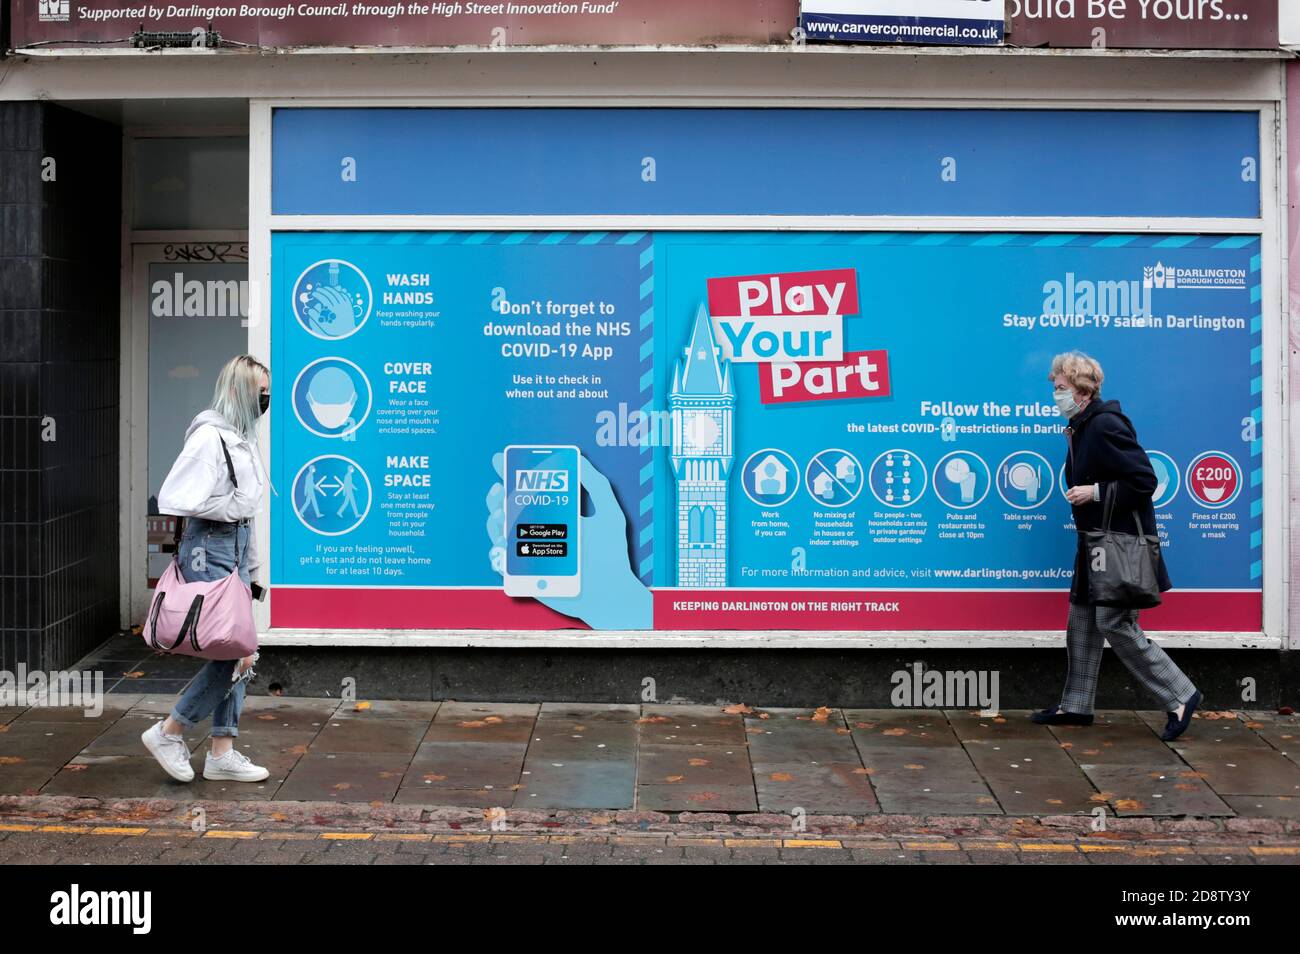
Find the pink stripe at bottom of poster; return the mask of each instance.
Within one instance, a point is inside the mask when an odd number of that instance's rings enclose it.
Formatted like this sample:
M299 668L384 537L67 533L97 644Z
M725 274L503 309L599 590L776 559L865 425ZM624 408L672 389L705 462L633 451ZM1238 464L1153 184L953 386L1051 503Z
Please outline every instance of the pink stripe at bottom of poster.
M655 629L646 632L649 639L655 631L759 630L809 632L811 643L818 633L916 631L918 635L947 631L1064 631L1069 599L1065 591L1003 591L689 590L654 590ZM530 599L516 599L494 589L347 588L274 587L270 625L277 629L346 630L588 630L586 625ZM1263 600L1259 591L1175 590L1165 594L1162 606L1142 611L1140 623L1149 632L1261 632Z

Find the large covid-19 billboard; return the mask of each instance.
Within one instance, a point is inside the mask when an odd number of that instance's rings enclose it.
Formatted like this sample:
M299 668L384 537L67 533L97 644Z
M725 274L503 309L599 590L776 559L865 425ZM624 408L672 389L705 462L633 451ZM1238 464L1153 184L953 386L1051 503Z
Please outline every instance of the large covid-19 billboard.
M1054 354L1077 348L1097 357L1105 371L1102 399L1119 401L1153 463L1158 527L1175 589L1143 621L1150 630L1257 631L1261 628L1261 321L1259 237L1110 234L741 232L439 232L274 233L272 243L272 368L278 402L272 432L271 621L273 628L334 629L668 631L1037 631L1062 627L1076 540L1062 472L1068 445L1047 374Z

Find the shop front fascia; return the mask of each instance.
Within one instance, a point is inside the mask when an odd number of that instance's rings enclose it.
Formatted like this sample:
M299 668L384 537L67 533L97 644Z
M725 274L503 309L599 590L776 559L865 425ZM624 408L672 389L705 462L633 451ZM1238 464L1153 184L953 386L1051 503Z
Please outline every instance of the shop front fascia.
M268 445L277 492L257 530L273 586L260 618L267 645L725 647L1059 646L1070 541L1059 483L1061 436L1051 430L1044 359L1074 344L1096 352L1149 449L1163 453L1171 565L1178 588L1147 625L1166 646L1284 648L1289 574L1281 225L1281 64L1267 56L803 51L795 54L751 51L314 55L247 58L237 88L250 99L250 272L255 301L248 348L271 359L278 398ZM493 447L577 444L623 510L627 570L651 593L651 619L505 597L491 554ZM545 342L608 349L609 375L573 359L556 375L599 394L560 425L530 433L522 424L567 398L548 394L536 350L507 358L501 347ZM167 56L70 57L109 96L139 96L176 62ZM830 350L774 368L771 354L745 354L744 321L751 329L827 331ZM388 541L361 539L360 585L321 572L346 538L381 513ZM195 57L176 95L202 97L230 88L229 55ZM581 304L610 305L609 329L548 337L526 329L531 319L589 324ZM422 532L434 564L409 562L385 582L401 534ZM990 575L939 586L924 569L1034 572L1047 586ZM1027 327L1016 319L1077 314L1125 319L1125 326ZM314 287L348 291L357 328L333 335L330 306ZM83 86L47 60L25 82ZM1177 421L1191 408L1213 420L1212 436L1190 435ZM475 145L492 136L507 149L495 168ZM550 314L493 310L495 301L557 308ZM858 568L891 570L875 580L833 575ZM399 490L408 517L384 507ZM452 503L421 507L426 490Z

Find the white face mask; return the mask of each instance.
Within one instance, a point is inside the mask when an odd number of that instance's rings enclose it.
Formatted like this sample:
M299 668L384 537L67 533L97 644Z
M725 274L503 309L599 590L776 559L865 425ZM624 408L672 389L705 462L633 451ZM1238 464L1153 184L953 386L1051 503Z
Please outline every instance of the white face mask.
M1054 400L1057 407L1061 414L1067 418L1072 418L1079 413L1081 407L1077 401L1074 392L1067 389L1057 389L1054 393Z
M335 429L343 427L349 420L356 401L356 394L344 404L324 404L318 403L308 394L308 401L314 416L321 426L327 429Z

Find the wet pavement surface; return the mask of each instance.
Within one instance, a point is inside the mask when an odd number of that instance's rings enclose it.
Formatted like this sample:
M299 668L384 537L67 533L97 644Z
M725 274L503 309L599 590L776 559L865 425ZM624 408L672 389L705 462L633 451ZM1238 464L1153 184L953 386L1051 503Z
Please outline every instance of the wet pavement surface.
M1300 829L1300 719L1259 711L1198 713L1186 735L1169 745L1158 738L1166 717L1162 712L1101 711L1091 727L1048 727L1032 724L1024 710L988 715L970 711L907 709L766 709L756 706L415 701L361 701L255 695L247 698L236 745L271 774L264 783L208 782L201 775L209 725L202 723L186 733L197 778L189 784L172 781L144 749L139 735L167 713L202 661L142 653L135 637L118 637L77 665L105 672L104 711L92 718L75 708L0 707L0 796L166 800L173 802L314 803L360 806L424 806L512 812L596 811L774 816L942 816L986 818L1105 815L1112 818L1278 819L1286 832Z
M1300 719L1258 711L1200 713L1182 739L1162 743L1163 712L1102 711L1093 727L1041 727L1027 713L905 709L765 709L760 706L339 700L256 695L247 698L236 745L272 774L261 784L202 780L209 725L204 722L185 733L197 777L189 784L172 781L144 749L139 735L167 714L199 662L114 653L113 644L80 665L116 674L97 716L75 708L0 707L0 865L60 863L491 864L1026 864L1295 865L1300 856Z
M844 815L1086 815L1103 805L1111 817L1300 818L1300 728L1295 717L1258 712L1204 713L1175 744L1160 742L1163 713L1102 711L1092 727L1042 727L1015 710L992 716L964 711L916 710L763 709L743 706L554 704L362 701L257 696L247 698L237 745L272 774L264 783L209 782L200 778L208 731L203 723L186 734L197 778L187 785L169 779L143 748L139 735L170 710L174 695L108 693L103 713L87 719L80 710L43 707L0 710L0 795L324 802L440 806L514 810L579 809Z

